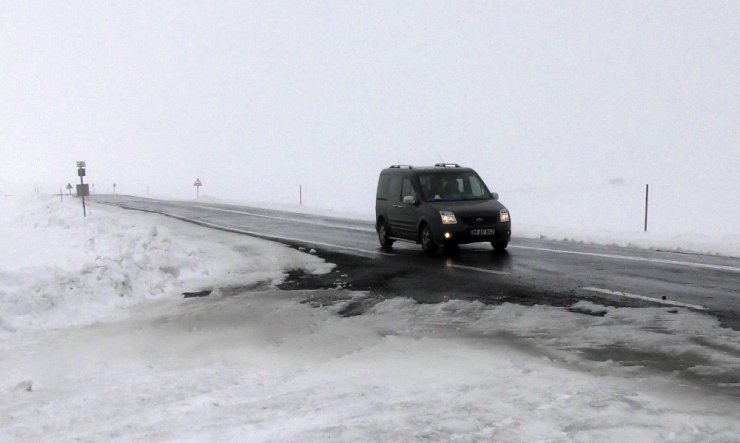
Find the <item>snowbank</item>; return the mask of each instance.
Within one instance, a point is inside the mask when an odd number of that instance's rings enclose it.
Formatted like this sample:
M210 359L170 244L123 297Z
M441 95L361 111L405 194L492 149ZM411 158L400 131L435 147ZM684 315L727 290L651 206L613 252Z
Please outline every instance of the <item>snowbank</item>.
M314 257L309 257L283 246L243 236L229 236L216 231L206 231L178 223L168 218L134 213L106 206L88 204L88 216L83 219L80 201L68 197L63 202L47 197L36 196L25 198L0 198L0 211L5 214L0 225L3 247L0 251L0 331L13 331L30 327L52 328L94 321L115 308L134 304L142 300L167 295L176 289L180 292L234 282L244 285L280 282L286 271L294 268L314 272L328 272L332 266ZM171 231L173 224L177 224L177 235L173 236Z

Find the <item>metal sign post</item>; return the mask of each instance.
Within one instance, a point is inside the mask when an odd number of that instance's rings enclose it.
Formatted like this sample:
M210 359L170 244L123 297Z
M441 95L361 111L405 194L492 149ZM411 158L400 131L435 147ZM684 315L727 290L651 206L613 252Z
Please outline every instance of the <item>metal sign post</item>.
M80 195L82 200L83 216L86 217L85 195L85 187L83 178L86 174L85 169L86 165L85 161L77 161L78 173L79 178L80 176L80 183L79 190L82 191L77 193Z
M202 185L202 183L198 177L194 183L195 188L196 186L196 199L199 199L199 189Z

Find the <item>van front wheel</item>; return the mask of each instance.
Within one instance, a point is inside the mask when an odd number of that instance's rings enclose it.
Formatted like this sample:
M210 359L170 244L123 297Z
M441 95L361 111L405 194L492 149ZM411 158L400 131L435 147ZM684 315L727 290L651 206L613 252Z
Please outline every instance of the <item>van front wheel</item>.
M421 244L424 251L428 254L432 254L436 252L438 247L434 240L431 230L427 224L424 224L421 229L420 236Z

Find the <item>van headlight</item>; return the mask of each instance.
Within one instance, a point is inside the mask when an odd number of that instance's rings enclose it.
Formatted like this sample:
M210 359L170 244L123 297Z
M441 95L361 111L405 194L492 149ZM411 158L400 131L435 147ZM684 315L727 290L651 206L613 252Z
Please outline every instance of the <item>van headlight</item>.
M440 211L441 220L443 224L455 224L457 223L456 218L453 212L447 211Z
M510 215L507 209L504 209L500 210L500 222L510 222Z

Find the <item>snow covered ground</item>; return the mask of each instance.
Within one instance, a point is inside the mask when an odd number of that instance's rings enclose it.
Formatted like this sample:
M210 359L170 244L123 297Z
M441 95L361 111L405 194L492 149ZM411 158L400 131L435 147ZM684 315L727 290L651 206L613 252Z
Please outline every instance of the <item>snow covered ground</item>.
M311 273L337 272L320 258L262 240L215 231L158 216L93 204L84 220L77 201L35 198L1 198L0 249L0 441L357 441L625 441L738 442L740 423L737 376L740 371L740 333L720 327L713 317L677 308L633 309L599 306L583 300L569 309L505 304L494 306L456 300L424 306L401 296L380 302L362 316L344 318L336 314L344 304L370 295L341 289L318 291L282 291L275 287L292 268ZM595 352L616 350L660 357L669 369L655 370L592 356ZM711 388L691 380L690 375L712 374L719 383ZM689 359L698 362L686 371L670 371L671 362ZM207 297L183 298L182 292L214 289ZM323 307L321 300L344 300Z

